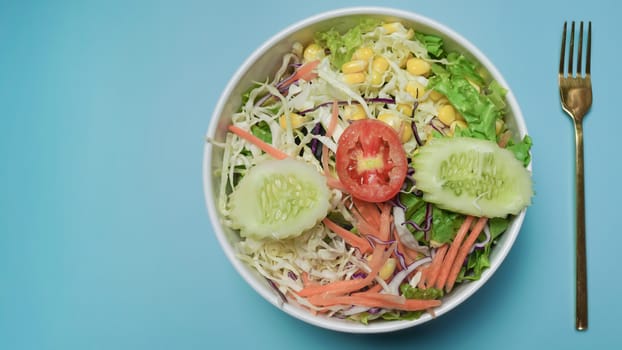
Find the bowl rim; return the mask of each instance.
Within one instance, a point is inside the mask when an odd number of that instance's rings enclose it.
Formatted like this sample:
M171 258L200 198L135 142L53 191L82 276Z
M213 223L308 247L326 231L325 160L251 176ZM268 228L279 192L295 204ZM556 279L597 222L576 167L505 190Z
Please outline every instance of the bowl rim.
M483 286L503 262L514 244L522 226L527 209L522 210L512 221L512 231L504 233L505 245L495 247L496 259L482 274L479 280L465 284L460 294L443 303L435 312L435 316L426 313L416 320L406 321L374 322L367 325L353 322L314 316L310 312L283 302L280 296L265 284L259 281L249 267L236 257L234 249L229 243L222 227L218 224L221 220L218 210L213 202L214 194L211 181L212 146L210 142L205 142L203 155L202 174L204 195L211 226L223 251L238 273L257 293L274 306L297 319L324 329L348 333L380 333L396 331L416 326L438 318L452 310L469 298ZM265 41L250 54L229 80L219 98L211 116L206 138L208 141L216 132L219 125L219 118L231 94L240 80L253 64L273 46L290 35L310 25L339 17L363 15L388 16L406 20L433 28L458 44L488 70L492 78L507 89L506 102L513 114L516 127L522 136L528 134L524 117L512 90L494 64L473 44L467 39L449 27L435 20L409 10L376 6L354 6L335 9L318 13L289 25ZM530 164L527 169L532 170Z

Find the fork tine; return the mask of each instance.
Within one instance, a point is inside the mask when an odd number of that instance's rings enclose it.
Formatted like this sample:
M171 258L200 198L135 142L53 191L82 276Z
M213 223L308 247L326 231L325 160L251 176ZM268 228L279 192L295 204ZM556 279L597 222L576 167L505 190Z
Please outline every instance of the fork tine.
M581 76L582 59L583 29L583 21L581 21L580 24L579 37L578 41L579 47L578 45L577 65L577 76Z
M586 74L588 75L592 74L590 72L591 52L591 21L589 21L588 24L588 34L587 43L586 62Z
M565 50L566 36L567 26L567 22L564 22L563 32L562 37L562 41L560 59L559 71L559 75L562 76L564 75L564 66Z
M570 40L569 44L570 44L569 48L568 69L568 75L572 77L573 73L572 71L573 67L574 41L575 26L575 22L573 20L572 22Z

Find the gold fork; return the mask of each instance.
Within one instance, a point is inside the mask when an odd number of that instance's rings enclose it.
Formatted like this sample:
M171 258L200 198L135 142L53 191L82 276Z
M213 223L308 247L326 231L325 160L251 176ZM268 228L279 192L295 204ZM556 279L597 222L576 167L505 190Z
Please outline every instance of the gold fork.
M587 330L588 324L587 287L585 227L584 180L583 145L583 132L582 121L592 104L592 91L590 71L591 41L591 20L588 26L585 74L582 75L583 22L580 22L576 71L576 75L573 74L573 60L575 25L573 20L571 28L569 45L567 75L564 74L564 69L567 23L564 22L559 71L559 85L562 108L569 114L573 121L575 130L576 206L576 311L575 326L577 330Z

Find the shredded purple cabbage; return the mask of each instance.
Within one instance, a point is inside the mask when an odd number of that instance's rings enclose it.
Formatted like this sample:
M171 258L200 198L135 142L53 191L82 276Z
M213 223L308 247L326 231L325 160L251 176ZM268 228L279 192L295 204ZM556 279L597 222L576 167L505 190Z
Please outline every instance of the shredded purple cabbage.
M386 241L382 240L372 235L365 235L365 237L369 242L372 247L375 247L375 244L390 245L394 243L395 241L396 240L392 240Z
M363 279L367 277L367 274L363 272L360 271L355 273L352 276L353 279Z
M442 135L445 135L444 131L440 129L435 125L432 123L430 123L431 127Z
M474 244L469 252L469 254L473 252L476 249L482 249L489 243L491 239L491 235L489 230L488 229L484 229L485 238L484 241L480 242L477 242Z
M288 302L286 297L285 296L279 289L275 282L272 280L267 278L265 279L269 282L268 283L273 289L281 299L284 303L286 303Z
M318 139L315 138L311 140L311 149L314 156L319 160L321 159L322 151L322 147L319 146L320 143ZM324 135L325 131L322 126L321 123L317 123L311 130L311 134L316 135Z
M416 124L413 119L413 121L411 124L411 128L416 141L419 147L423 145L423 143L419 136ZM418 106L418 101L415 101L413 105L413 116L415 112L416 114L416 110Z
M397 245L396 245L394 249L394 252L397 257L399 262L402 269L407 269L407 266L404 255L400 252Z
M261 106L269 99L275 95L273 95L269 93L265 95L255 103L255 106Z
M407 224L411 226L416 230L425 232L426 238L427 239L429 239L429 231L431 230L432 226L432 221L433 217L432 212L432 204L430 203L426 203L426 208L425 217L423 225L419 225L419 224L412 220L405 221L404 224Z
M415 172L415 169L411 166L409 165L406 176L406 179L410 181L412 183L411 187L412 186L416 185L416 181L413 176ZM399 192L394 200L395 204L405 210L406 210L406 208L401 202L399 199ZM418 197L422 197L423 196L423 192L422 191L418 189L413 189L412 194ZM410 186L408 185L406 181L403 182L402 188L403 190L407 190Z
M287 66L294 68L294 70L290 75L286 77L281 79L275 86L280 92L285 82L286 82L296 74L297 70L301 65L300 63L291 63Z
M391 98L368 98L364 100L369 103L376 103L395 104L395 100ZM312 112L320 108L326 106L331 105L335 102L332 101L328 102L322 103L314 107L299 112L300 115L304 115L308 113ZM355 101L337 101L338 105L344 105L352 103L358 103Z
M407 209L407 208L402 202L400 198L399 193L391 200L393 205L398 207L404 210L405 212Z
M294 272L290 270L289 272L288 270L288 277L293 280L295 281L299 278L298 277Z
M286 81L287 81L296 74L296 70L302 66L298 57L294 55L294 63L291 63L287 66L295 69L291 74L286 77L282 79L276 84L274 86L281 93L285 92L289 85L283 86ZM275 95L268 93L256 102L254 106L261 106L270 98ZM296 82L292 82L292 84L294 83Z
M370 314L377 314L383 309L378 307L377 307L373 307L369 309L366 311Z

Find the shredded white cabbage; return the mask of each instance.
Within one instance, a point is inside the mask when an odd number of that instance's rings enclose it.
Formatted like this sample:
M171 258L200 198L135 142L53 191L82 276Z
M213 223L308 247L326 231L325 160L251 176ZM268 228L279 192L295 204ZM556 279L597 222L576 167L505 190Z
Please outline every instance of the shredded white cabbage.
M350 279L359 269L362 263L361 258L356 256L353 248L348 248L343 240L328 230L323 225L319 225L300 236L294 239L280 240L267 240L261 241L250 239L243 240L237 246L239 258L255 268L263 275L276 283L283 294L287 294L289 290L298 291L303 288L301 275L306 272L311 279L325 283L337 280Z

